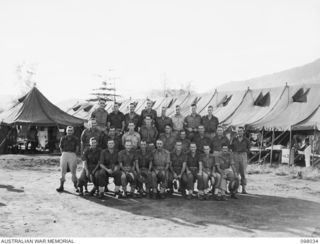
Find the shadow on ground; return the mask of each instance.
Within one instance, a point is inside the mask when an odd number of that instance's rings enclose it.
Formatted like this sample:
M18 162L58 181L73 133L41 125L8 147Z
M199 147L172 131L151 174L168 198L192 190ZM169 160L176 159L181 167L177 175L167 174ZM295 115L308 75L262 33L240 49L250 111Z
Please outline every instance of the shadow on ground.
M16 189L14 186L10 185L0 185L0 190L1 188L8 189L6 190L12 192L21 193L25 191L21 189Z
M309 236L312 236L320 230L320 203L294 198L287 198L275 196L263 195L249 195L240 195L238 200L230 199L226 202L219 202L211 200L207 201L200 201L195 199L188 201L180 196L175 196L164 200L136 199L118 199L108 196L103 200L87 196L82 198L87 200L107 207L129 212L136 215L147 216L155 218L165 219L179 225L197 228L212 225L224 226L233 229L251 234L256 231L289 233L293 235L301 236L301 233L310 233Z

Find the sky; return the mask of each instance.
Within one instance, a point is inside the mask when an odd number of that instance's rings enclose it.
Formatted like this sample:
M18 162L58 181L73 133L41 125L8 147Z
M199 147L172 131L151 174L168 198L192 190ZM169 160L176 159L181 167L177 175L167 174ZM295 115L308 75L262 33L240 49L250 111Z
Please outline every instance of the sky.
M138 97L153 89L171 88L176 89L186 87L189 83L196 92L205 92L229 81L243 80L279 71L308 63L320 57L320 1L316 0L190 0L102 0L74 0L0 0L0 94L9 94L17 96L22 92L21 77L17 72L17 67L22 64L34 73L31 79L36 82L38 88L54 103L73 98L87 98L92 89L99 87L102 79L107 77L114 78L117 92L125 97Z

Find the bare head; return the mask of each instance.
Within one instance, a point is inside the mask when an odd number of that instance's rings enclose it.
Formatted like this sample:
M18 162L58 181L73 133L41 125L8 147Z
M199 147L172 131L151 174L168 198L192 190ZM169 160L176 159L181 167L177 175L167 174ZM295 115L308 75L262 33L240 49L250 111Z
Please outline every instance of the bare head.
M135 109L135 105L132 103L131 102L129 106L129 110L132 114L133 113Z
M74 128L72 126L68 126L66 129L66 134L68 135L72 135L74 132Z
M175 147L176 151L181 151L182 149L182 142L180 141L176 141Z
M243 137L244 133L244 127L238 127L238 128L237 132L240 137Z
M195 153L197 149L197 148L196 144L192 142L190 145L190 149L191 153Z
M104 99L99 99L99 100L98 104L100 108L105 108L106 106L106 100Z
M108 140L107 145L108 149L112 150L113 149L114 149L115 144L114 140L110 140L112 139Z
M88 126L89 124L89 128L96 128L97 124L97 122L95 118L93 118L89 121Z
M163 145L163 144L162 140L158 139L156 142L156 146L158 149L162 149Z
M130 140L126 140L128 141L125 141L125 147L126 151L130 151L132 147L132 142Z
M90 147L92 148L96 148L97 146L97 142L95 138L93 137L91 137L89 143Z
M196 104L192 104L191 106L191 110L192 114L195 114L197 109L197 105Z
M113 109L116 113L117 112L119 111L119 104L118 103L114 103Z
M129 122L128 125L128 129L131 133L132 131L133 133L135 126L133 122Z
M166 111L167 109L164 105L161 110L161 114L162 116L166 116Z
M210 105L208 108L208 115L212 115L213 111L213 107Z
M151 109L152 107L152 102L153 101L149 100L147 102L147 109Z
M183 141L186 137L186 131L182 130L181 132L180 130L180 137Z
M146 150L147 144L145 140L141 140L140 144L140 148L143 150Z
M218 136L222 136L223 134L223 128L220 126L218 126L217 129L217 134Z
M178 105L176 105L176 109L174 110L176 110L176 114L179 115L180 115L181 109L182 108Z
M166 134L170 134L172 130L171 126L170 125L166 125L165 128L165 132Z
M208 155L210 154L210 146L208 145L204 145L203 148L205 154Z
M205 129L203 125L199 125L198 127L198 131L200 135L204 135L205 131Z

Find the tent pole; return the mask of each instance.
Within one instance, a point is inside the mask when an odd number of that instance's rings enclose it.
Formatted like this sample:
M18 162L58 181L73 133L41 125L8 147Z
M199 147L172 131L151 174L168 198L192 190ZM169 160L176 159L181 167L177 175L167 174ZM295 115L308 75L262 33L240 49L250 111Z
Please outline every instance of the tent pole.
M259 148L259 159L258 163L260 163L261 158L261 154L263 139L263 130L262 128L261 137Z
M291 163L291 158L292 144L292 126L290 126L290 129L289 134L290 132L289 137L289 168L291 166L292 162Z
M273 149L274 139L274 129L273 127L272 134L272 141L271 145L270 160L270 164L272 164Z
M315 150L314 145L315 143L316 129L314 124L314 132L313 137L314 135L312 145L312 162L311 160L312 163L312 167L314 164L314 148Z

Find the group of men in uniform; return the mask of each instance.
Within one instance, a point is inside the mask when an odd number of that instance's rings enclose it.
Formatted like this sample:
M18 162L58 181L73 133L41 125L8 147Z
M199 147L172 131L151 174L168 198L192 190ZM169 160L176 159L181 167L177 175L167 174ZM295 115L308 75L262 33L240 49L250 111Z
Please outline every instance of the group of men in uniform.
M171 118L166 115L166 107L162 107L161 115L157 117L157 113L152 107L152 101L147 101L147 107L138 115L135 111L135 105L130 103L129 112L125 115L119 111L119 104L115 103L112 111L109 115L104 108L106 100L99 100L99 107L91 114L91 118L88 123L88 128L82 131L80 152L82 156L83 168L80 177L76 178L76 154L79 150L77 138L73 136L73 127L67 126L67 135L60 140L62 176L60 180L61 184L57 191L62 193L66 174L70 170L74 186L81 196L85 192L90 195L96 194L100 198L104 198L104 193L108 191L109 178L113 177L115 186L114 193L116 197L137 197L145 196L153 198L164 198L173 193L175 189L189 200L194 196L195 185L198 191L197 195L200 200L206 200L210 198L225 201L227 192L231 193L231 198L237 198L236 194L241 180L242 193L246 195L246 175L247 155L250 145L249 140L244 137L244 128L238 128L238 135L230 141L224 134L223 128L219 124L219 120L212 114L213 106L208 106L208 114L202 117L196 111L196 104L191 104L191 114L185 117L180 113L181 107L176 105L176 112ZM88 182L92 182L94 186L89 193L87 189Z

